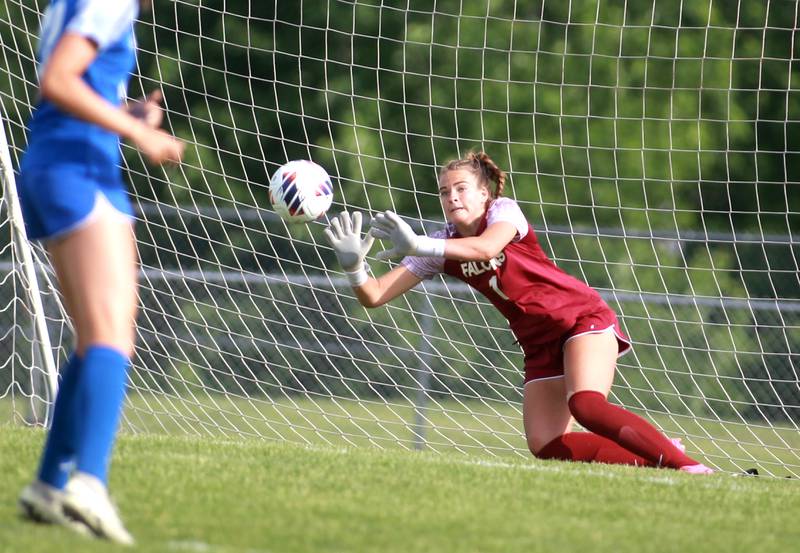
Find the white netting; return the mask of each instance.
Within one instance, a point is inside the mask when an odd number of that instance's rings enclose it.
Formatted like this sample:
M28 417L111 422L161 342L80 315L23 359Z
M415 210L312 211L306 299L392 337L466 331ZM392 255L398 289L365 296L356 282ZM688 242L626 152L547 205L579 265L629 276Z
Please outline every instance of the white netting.
M527 456L520 419L521 356L504 321L487 302L455 281L438 279L375 311L359 307L321 236L322 223L289 229L268 210L267 176L287 159L310 158L327 168L337 185L334 209L396 210L429 231L442 223L435 182L438 165L475 146L485 149L512 176L508 194L520 202L547 250L561 267L597 288L618 313L635 351L622 359L612 398L651 419L709 464L730 471L756 466L766 473L800 475L800 368L800 187L800 42L797 38L798 5L795 1L509 1L207 2L159 0L138 26L139 73L130 90L131 97L162 86L171 129L189 142L186 163L176 170L150 169L130 147L123 147L138 218L137 234L143 263L139 347L125 419L126 430L257 436L308 443L357 444ZM24 126L35 98L33 48L42 3L10 1L0 11L1 99L14 162L25 146ZM6 361L0 364L0 396L14 402L13 414L23 416L20 398L44 396L32 355L23 281L8 247L0 250L6 268L0 317ZM62 358L68 335L50 287L44 285L57 358ZM8 222L2 218L0 228L8 244ZM372 259L376 273L389 268Z

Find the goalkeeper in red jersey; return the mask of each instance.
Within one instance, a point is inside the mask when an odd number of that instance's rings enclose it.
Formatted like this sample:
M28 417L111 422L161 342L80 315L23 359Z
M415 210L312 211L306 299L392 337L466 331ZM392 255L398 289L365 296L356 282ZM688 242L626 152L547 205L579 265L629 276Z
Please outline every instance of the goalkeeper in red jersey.
M523 420L528 447L537 458L674 468L689 473L707 474L714 471L686 455L679 441L667 438L646 420L606 400L614 378L617 357L631 349L630 341L620 332L616 316L595 290L559 269L545 254L516 201L502 196L506 175L486 154L480 151L446 164L439 173L439 197L449 225L430 236L420 236L391 210L374 217L369 233L361 237L362 214L345 212L333 218L325 232L362 306L379 307L439 273L450 275L480 291L506 317L524 352ZM379 260L403 256L401 265L375 279L368 275L363 262L376 237L391 244L391 248L377 254ZM571 432L573 421L580 423L589 432Z

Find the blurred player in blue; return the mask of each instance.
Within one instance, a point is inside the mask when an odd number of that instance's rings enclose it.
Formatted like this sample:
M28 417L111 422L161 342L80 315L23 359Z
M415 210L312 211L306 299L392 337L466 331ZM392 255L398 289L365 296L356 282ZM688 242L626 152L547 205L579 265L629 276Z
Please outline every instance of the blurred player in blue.
M61 370L60 387L37 478L23 490L19 500L24 516L37 521L61 524L80 532L127 544L134 543L110 501L107 489L107 474L125 392L128 365L133 354L137 300L137 259L133 227L133 213L121 175L120 138L129 141L152 163L180 162L184 144L159 128L163 117L160 90L139 101L126 103L127 84L136 61L134 23L144 2L133 0L52 0L43 17L38 55L40 96L29 126L28 146L21 163L18 186L28 238L45 241L76 336L75 351Z

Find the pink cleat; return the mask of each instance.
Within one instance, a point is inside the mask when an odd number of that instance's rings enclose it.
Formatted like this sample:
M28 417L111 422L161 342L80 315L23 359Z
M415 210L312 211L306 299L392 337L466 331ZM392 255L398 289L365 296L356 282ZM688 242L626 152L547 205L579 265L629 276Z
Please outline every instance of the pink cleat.
M714 470L702 464L696 464L694 465L687 465L679 468L679 470L690 474L712 474ZM684 454L686 450L686 446L682 442L681 438L670 438L670 442L678 449Z
M679 470L690 474L701 474L705 475L714 473L713 469L710 468L702 464L696 464L694 465L687 465L679 468Z

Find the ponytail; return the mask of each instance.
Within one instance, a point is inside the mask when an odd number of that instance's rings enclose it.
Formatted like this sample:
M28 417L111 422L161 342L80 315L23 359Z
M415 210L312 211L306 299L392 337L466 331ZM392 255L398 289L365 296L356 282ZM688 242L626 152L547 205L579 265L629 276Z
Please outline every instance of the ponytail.
M503 195L506 179L506 173L496 165L496 163L483 151L469 152L464 158L451 161L442 167L440 172L440 176L446 172L453 170L467 170L478 176L481 183L487 187L490 191L492 198L498 198ZM494 183L494 187L490 186L490 183Z

